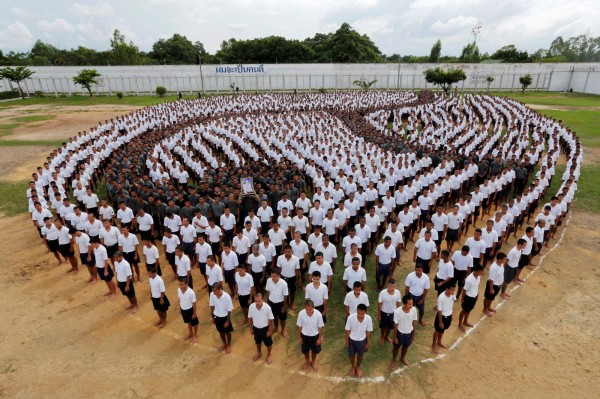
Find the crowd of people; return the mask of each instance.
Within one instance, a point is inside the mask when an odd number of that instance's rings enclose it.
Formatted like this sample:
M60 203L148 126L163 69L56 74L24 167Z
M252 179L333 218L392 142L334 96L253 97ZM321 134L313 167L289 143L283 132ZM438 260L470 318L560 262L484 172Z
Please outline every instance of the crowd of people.
M375 316L381 345L391 344L391 368L399 361L408 366L407 353L418 329L425 329L425 300L435 288L432 352L447 348L442 337L458 312L458 330L474 327L468 320L478 301L485 316L494 316L496 295L509 300L509 285L524 283L521 274L550 243L568 212L576 190L583 157L577 135L559 122L535 113L521 103L505 98L476 95L443 96L425 93L364 91L301 95L238 95L163 103L100 124L64 142L32 176L27 194L32 221L48 251L73 274L85 267L89 275L88 284L105 283L109 300L117 299L117 288L127 299L127 310L135 313L146 301L138 298L139 286L147 273L151 303L157 314L156 327L165 328L171 298L177 294L181 316L188 329L186 339L197 343L200 309L207 309L221 340L220 352L232 352L233 314L239 312L240 328L254 336L257 362L266 348L266 363L272 364L273 336L288 337L288 316L294 315L301 352L306 359L301 367L317 370L327 319L334 311L343 315L351 377L362 377L362 359L371 344ZM330 309L333 297L343 298L343 309ZM564 175L555 176L558 161L566 161ZM561 180L558 190L548 193L552 181ZM168 279L177 281L177 288L169 287ZM196 297L206 291L207 301ZM375 290L376 300L366 293Z

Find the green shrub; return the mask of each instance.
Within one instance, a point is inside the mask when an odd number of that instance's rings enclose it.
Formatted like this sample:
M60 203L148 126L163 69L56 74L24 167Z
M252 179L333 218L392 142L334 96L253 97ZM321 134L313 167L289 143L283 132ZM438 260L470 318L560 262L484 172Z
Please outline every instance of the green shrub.
M326 89L323 87L322 87L318 89L318 92L322 94L325 94L326 93Z
M3 100L17 98L19 97L19 93L18 90L12 90L8 91L0 92L0 100Z
M117 92L116 95L119 99L122 99L124 96L123 92Z
M165 87L161 86L157 86L156 89L156 93L159 97L163 97L167 92L167 89Z
M45 97L45 93L43 91L37 90L39 91L35 91L33 95L35 97L40 97L38 98Z

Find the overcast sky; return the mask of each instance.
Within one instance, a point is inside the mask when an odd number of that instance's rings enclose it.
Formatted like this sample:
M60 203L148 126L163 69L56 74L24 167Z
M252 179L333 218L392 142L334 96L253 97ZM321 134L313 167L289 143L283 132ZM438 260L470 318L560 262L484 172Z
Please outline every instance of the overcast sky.
M505 44L515 44L518 48L530 51L548 47L553 39L560 35L566 38L588 32L594 36L600 35L600 0L312 0L55 0L0 0L0 50L28 51L37 38L61 48L72 48L80 45L100 50L109 48L109 38L115 28L119 29L142 50L149 51L156 40L180 33L193 41L200 40L209 52L214 53L222 41L231 38L243 39L276 35L303 40L317 33L333 32L344 22L349 22L359 33L369 35L384 54L404 54L426 55L438 37L442 40L444 55L458 55L465 43L472 40L471 30L480 20L482 27L478 42L481 52L492 52Z

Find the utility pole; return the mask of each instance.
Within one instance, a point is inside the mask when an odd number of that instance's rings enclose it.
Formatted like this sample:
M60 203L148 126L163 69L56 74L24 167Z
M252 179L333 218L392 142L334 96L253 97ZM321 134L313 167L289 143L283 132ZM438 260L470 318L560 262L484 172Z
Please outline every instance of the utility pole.
M198 51L199 66L201 81L201 89L203 94L205 94L204 80L202 68L202 64L200 51Z

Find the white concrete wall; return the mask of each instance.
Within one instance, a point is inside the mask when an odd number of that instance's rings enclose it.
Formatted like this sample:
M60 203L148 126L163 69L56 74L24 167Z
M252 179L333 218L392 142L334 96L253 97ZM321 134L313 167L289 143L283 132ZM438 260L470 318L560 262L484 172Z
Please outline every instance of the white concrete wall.
M114 94L119 91L135 94L153 94L156 86L164 86L171 92L195 93L203 90L213 92L229 92L232 83L242 91L316 90L320 88L343 90L355 88L353 81L358 79L377 80L373 87L379 89L421 89L434 87L425 81L423 73L426 69L437 66L444 68L463 68L468 78L457 85L460 90L484 90L487 86L486 77L491 74L495 78L489 88L493 90L515 90L520 88L519 77L531 73L533 80L530 90L566 91L570 89L577 92L600 94L600 64L560 64L367 64L268 64L262 65L244 64L245 69L253 66L253 70L242 70L236 65L202 65L203 83L198 65L167 66L104 66L90 67L98 70L102 75L99 85L93 89L98 94ZM49 94L61 93L74 94L82 93L83 89L72 82L72 77L85 67L30 67L36 74L25 82L26 90L31 93L40 90ZM0 91L10 88L10 81L0 81Z

